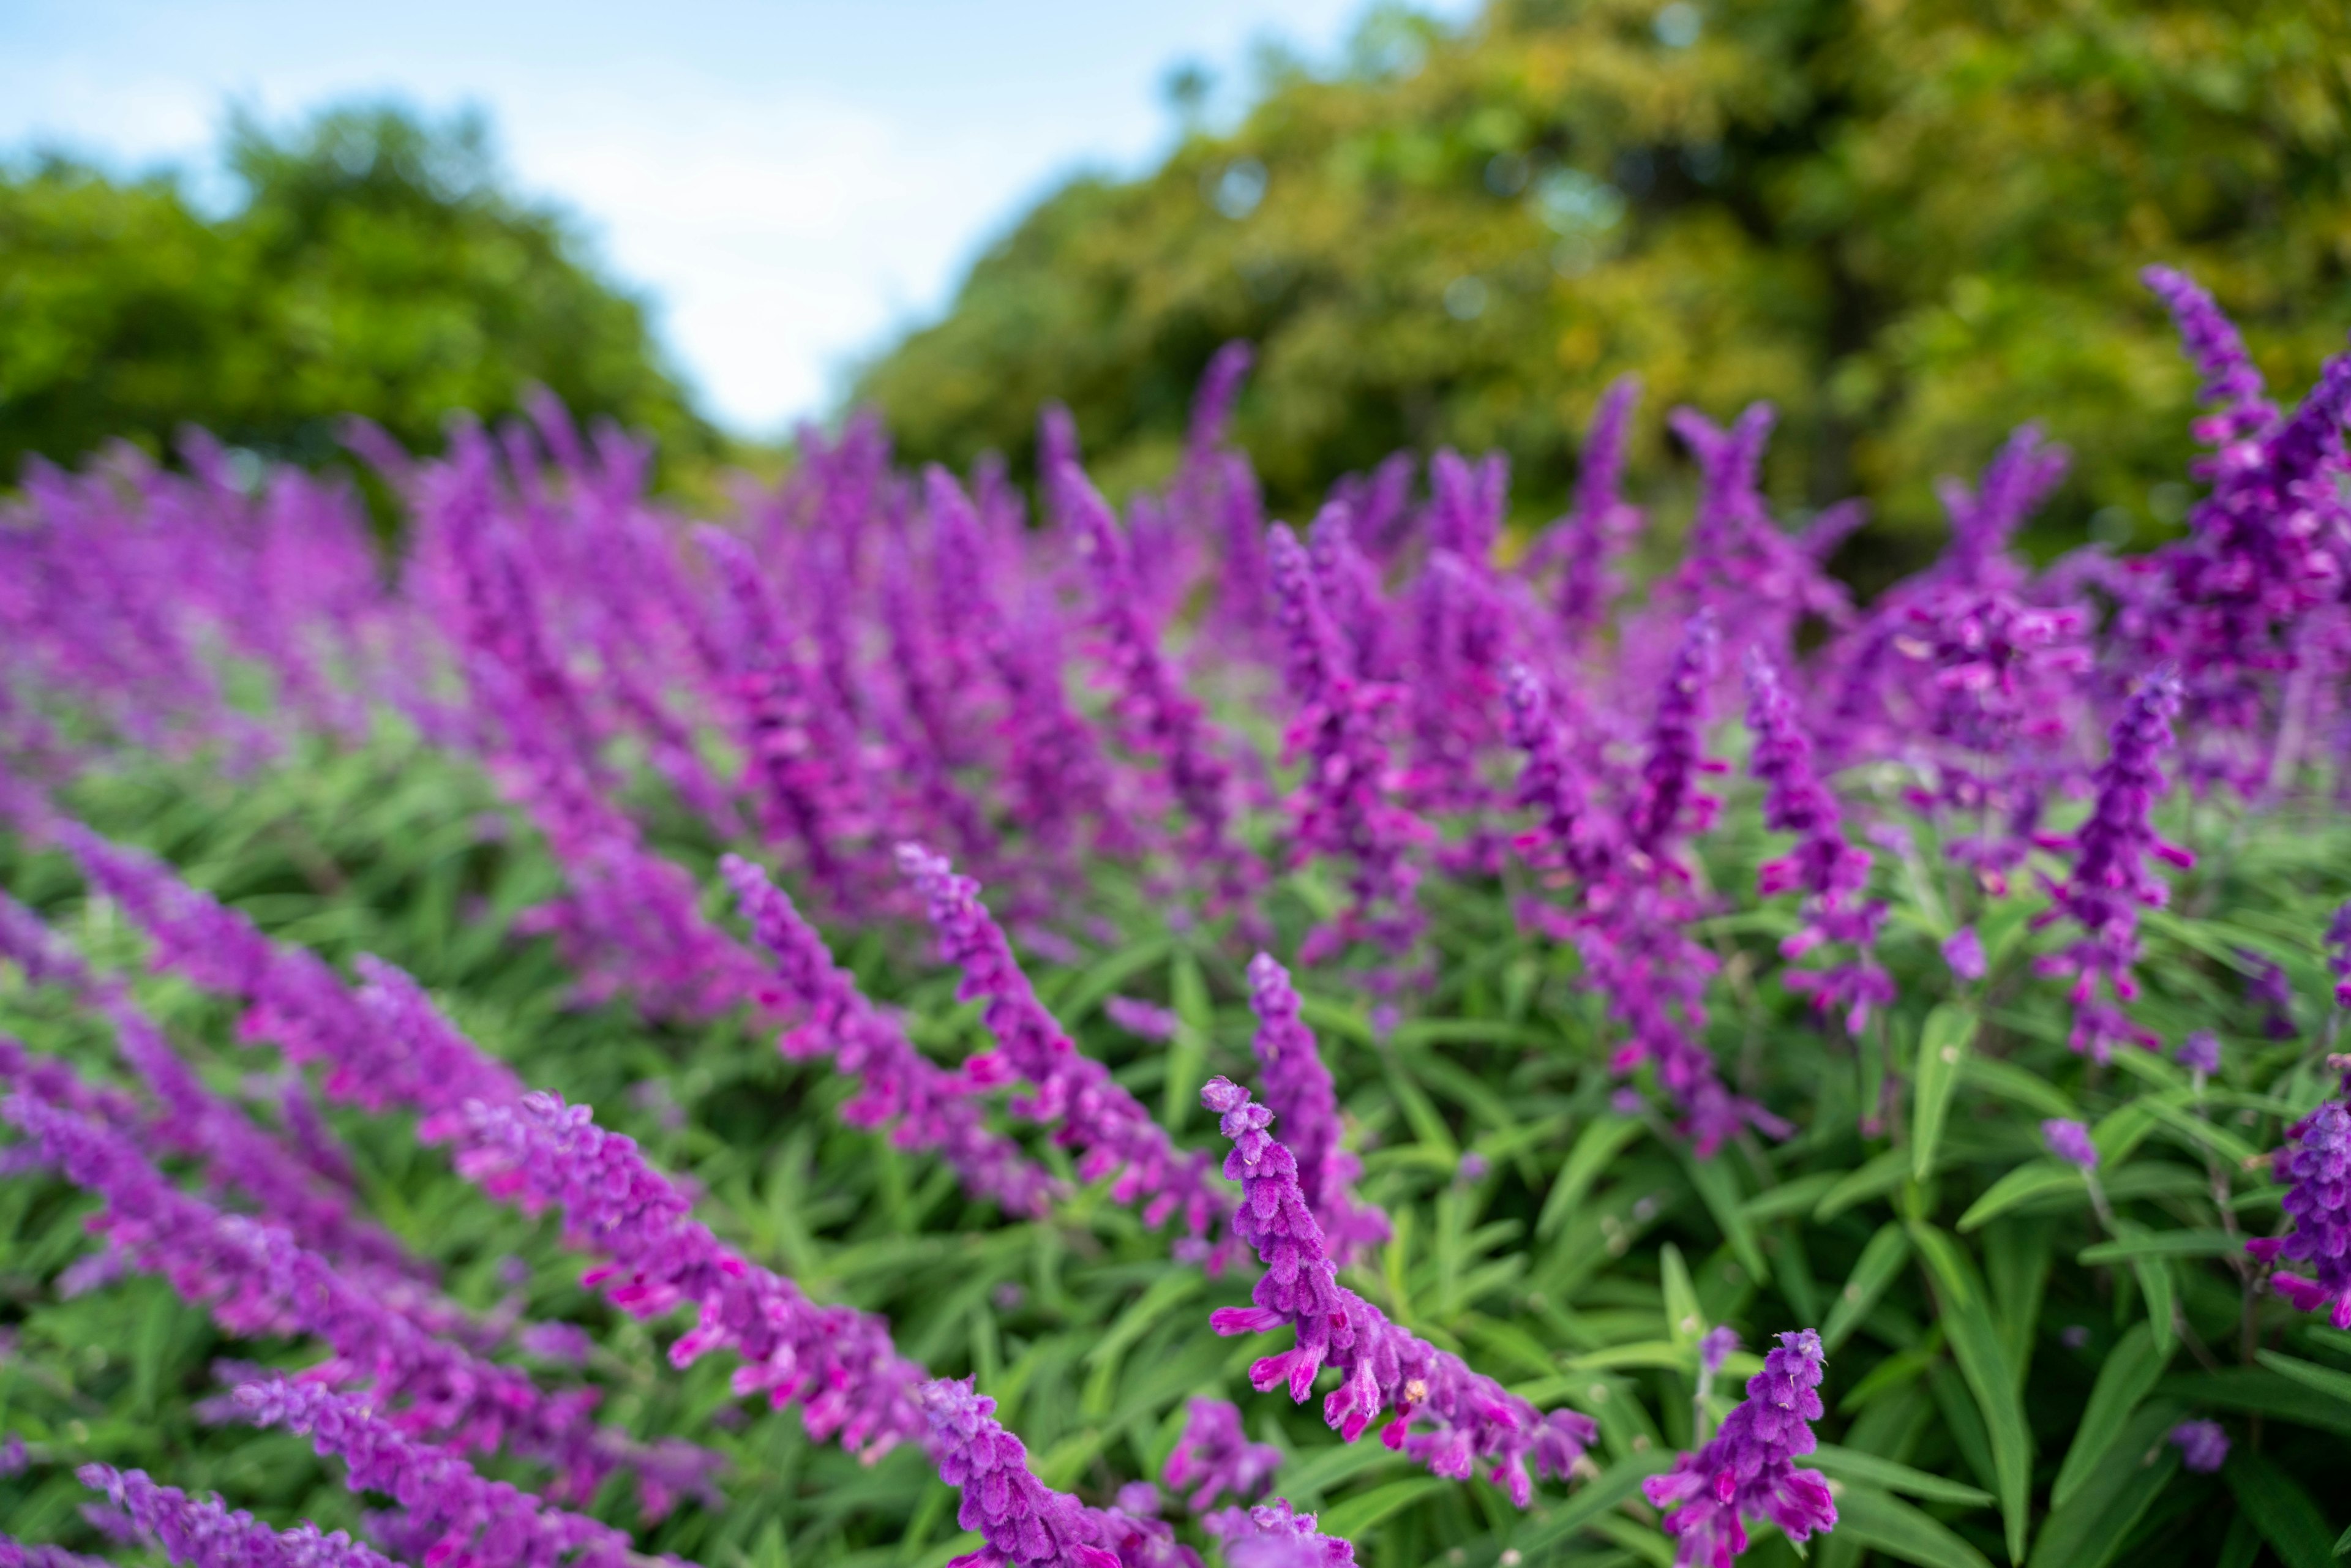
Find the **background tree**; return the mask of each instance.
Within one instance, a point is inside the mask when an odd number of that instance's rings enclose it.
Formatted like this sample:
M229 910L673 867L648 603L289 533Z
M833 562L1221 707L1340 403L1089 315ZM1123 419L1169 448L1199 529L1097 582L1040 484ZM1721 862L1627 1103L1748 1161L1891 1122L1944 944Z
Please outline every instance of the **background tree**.
M431 122L392 105L330 109L283 135L244 115L233 121L225 151L241 198L225 216L206 217L173 174L123 181L56 155L0 174L0 479L11 478L29 453L68 462L118 434L162 452L183 422L269 455L315 461L331 454L336 416L365 413L410 444L436 444L444 420L457 409L493 418L515 410L526 387L544 382L583 416L608 415L656 434L668 455L710 455L717 443L656 350L642 303L600 271L567 216L511 192L475 113Z
M2027 409L2076 450L2076 468L2041 538L2155 531L2180 516L2192 376L2136 273L2149 261L2185 265L2220 294L2281 390L2300 391L2351 309L2351 11L2279 0L2221 8L2190 0L1919 0L1896 5L1823 0L1497 0L1458 33L1394 10L1371 16L1341 70L1278 74L1229 134L1194 133L1143 179L1078 178L1032 210L976 266L945 319L877 357L857 382L911 455L961 461L991 445L1025 460L1034 403L1062 397L1112 477L1151 478L1173 462L1189 387L1219 341L1255 339L1261 364L1238 424L1280 506L1302 508L1335 476L1401 445L1507 449L1530 507L1563 497L1577 433L1607 380L1628 369L1647 378L1646 471L1657 474L1664 409L1689 400L1719 415L1762 396L1782 409L1770 479L1783 500L1818 505L1858 491L1883 517L1847 565L1872 575L1934 527L1931 475L1975 468Z

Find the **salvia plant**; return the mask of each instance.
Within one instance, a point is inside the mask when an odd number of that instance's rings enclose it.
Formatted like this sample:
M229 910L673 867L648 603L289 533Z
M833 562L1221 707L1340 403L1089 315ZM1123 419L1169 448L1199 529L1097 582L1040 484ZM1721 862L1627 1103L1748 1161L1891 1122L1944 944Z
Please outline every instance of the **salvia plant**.
M2324 1564L2351 1541L2351 1063L2339 1035L2351 998L2351 355L2289 407L2191 279L2154 270L2207 391L2186 531L2147 555L2027 561L2010 544L2067 462L2032 425L1945 494L1951 541L1928 570L1857 603L1826 566L1859 508L1788 517L1761 489L1771 411L1669 415L1698 478L1679 563L1651 574L1623 458L1638 385L1603 400L1566 517L1514 532L1500 461L1401 456L1341 484L1311 519L1275 521L1226 429L1250 354L1215 357L1173 478L1115 507L1092 483L1070 418L1047 409L1034 507L998 465L904 472L871 420L805 434L789 476L696 523L649 497L647 449L553 402L417 457L358 424L345 439L398 504L397 548L381 549L353 488L289 470L240 471L196 437L180 471L117 447L75 472L34 465L0 532L0 1565L872 1568L1520 1568L1525 1563Z

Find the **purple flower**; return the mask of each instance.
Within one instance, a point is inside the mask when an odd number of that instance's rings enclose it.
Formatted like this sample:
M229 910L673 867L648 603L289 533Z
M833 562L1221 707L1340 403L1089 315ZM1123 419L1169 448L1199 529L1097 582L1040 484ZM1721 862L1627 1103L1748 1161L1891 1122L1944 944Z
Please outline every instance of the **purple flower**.
M2066 1119L2046 1119L2041 1124L2043 1144L2051 1154L2074 1166L2085 1173L2094 1173L2099 1163L2099 1155L2088 1128L2082 1122Z
M1559 555L1562 560L1556 599L1561 631L1571 644L1580 644L1604 623L1623 589L1617 562L1645 523L1640 510L1623 500L1622 483L1626 441L1641 390L1640 378L1626 373L1611 382L1595 410L1583 446L1573 508L1560 526Z
M2251 967L2246 984L2247 998L2263 1009L2262 1031L2272 1040L2293 1040L2298 1031L2292 1014L2294 986L2282 966L2263 955L2240 947L2238 956Z
M1749 1381L1746 1399L1731 1413L1718 1434L1697 1452L1678 1455L1672 1471L1644 1480L1643 1492L1653 1506L1669 1510L1662 1523L1677 1539L1677 1568L1726 1568L1747 1547L1746 1520L1767 1519L1796 1544L1836 1526L1837 1511L1827 1484L1815 1470L1795 1469L1793 1460L1812 1452L1817 1444L1810 1425L1824 1413L1817 1390L1824 1375L1824 1357L1818 1333L1806 1330L1781 1334L1779 1345L1766 1355L1764 1370Z
M1296 1513L1286 1500L1276 1500L1269 1504L1224 1510L1201 1521L1204 1531L1221 1543L1228 1568L1353 1568L1353 1544L1343 1538L1322 1535L1316 1515Z
M54 1545L43 1543L21 1543L0 1532L0 1568L112 1568L107 1560L82 1555Z
M1224 1174L1243 1186L1236 1228L1268 1267L1252 1290L1253 1307L1212 1312L1211 1325L1219 1335L1261 1333L1287 1325L1295 1332L1294 1346L1253 1364L1249 1381L1261 1393L1286 1385L1293 1402L1303 1403L1325 1364L1341 1374L1342 1383L1323 1402L1324 1421L1352 1443L1384 1412L1394 1410L1381 1440L1449 1479L1468 1479L1481 1459L1489 1477L1524 1508L1532 1495L1529 1466L1542 1476L1564 1479L1597 1433L1596 1424L1573 1410L1544 1412L1403 1329L1342 1285L1299 1180L1295 1156L1268 1133L1272 1114L1230 1081L1217 1077L1202 1089L1202 1101L1234 1144Z
M757 999L765 1013L792 1020L777 1040L779 1051L794 1061L829 1055L835 1068L857 1083L860 1091L841 1111L843 1120L859 1128L893 1125L893 1140L901 1147L938 1149L970 1193L997 1202L1008 1212L1034 1218L1050 1211L1059 1186L1009 1140L990 1130L961 1076L937 1067L914 1045L897 1021L868 1000L787 894L752 863L730 854L721 859L720 873L736 895L739 913L774 959L773 977L761 985Z
M1633 848L1654 858L1669 861L1668 848L1685 833L1702 833L1710 826L1721 802L1696 788L1698 775L1722 769L1703 756L1707 696L1715 676L1719 643L1715 615L1704 609L1688 622L1653 719L1648 756L1642 768L1638 793L1627 813L1628 838Z
M2329 969L2336 977L2335 999L2339 1007L2351 1008L2351 902L2346 902L2336 910L2330 921L2324 936Z
M2223 1428L2216 1422L2206 1418L2180 1423L2169 1431L2168 1440L2180 1450L2185 1468L2197 1473L2210 1474L2221 1469L2230 1448L2230 1441Z
M2183 1040L2176 1053L2176 1060L2191 1072L2207 1075L2219 1071L2221 1062L2221 1048L2217 1037L2211 1030L2197 1030L2190 1033Z
M183 1568L395 1568L386 1558L340 1531L323 1533L308 1521L284 1532L277 1531L243 1511L230 1511L216 1499L194 1499L175 1488L158 1486L141 1470L121 1472L105 1465L89 1464L76 1472L85 1487L101 1492L144 1534L160 1543L170 1561Z
M2329 1101L2287 1131L2294 1144L2272 1158L2275 1176L2289 1187L2282 1202L2291 1227L2284 1236L2248 1241L2247 1252L2265 1262L2283 1258L2310 1265L2310 1278L2281 1270L2271 1276L2274 1289L2303 1312L2329 1311L2335 1327L2351 1331L2351 1114L2341 1103Z
M0 1443L0 1479L23 1473L28 1466L27 1447L19 1434L10 1432Z
M928 1448L942 1479L961 1493L957 1526L981 1534L986 1544L979 1552L955 1559L950 1568L1121 1568L1118 1552L1105 1544L1102 1518L1071 1496L1047 1489L1028 1469L1025 1447L994 1419L995 1400L974 1393L970 1379L925 1383L920 1391L921 1409L928 1428Z
M1261 1493L1281 1462L1280 1450L1269 1445L1248 1442L1243 1432L1240 1412L1231 1402L1196 1397L1189 1402L1186 1425L1161 1473L1165 1485L1179 1491L1190 1489L1185 1506L1195 1514L1204 1514L1216 1506L1221 1495L1228 1493L1238 1501L1246 1502Z
M1350 903L1332 930L1317 933L1310 947L1342 947L1360 938L1397 953L1409 948L1423 921L1413 894L1419 874L1412 851L1428 833L1418 819L1393 800L1395 779L1384 732L1396 691L1358 679L1350 651L1325 608L1307 552L1286 525L1274 528L1269 547L1276 619L1283 635L1287 680L1299 708L1285 740L1285 759L1304 762L1304 777L1289 801L1297 860L1322 854L1348 862Z
M1729 1355L1738 1350L1740 1341L1738 1333L1728 1325L1718 1325L1705 1335L1700 1343L1700 1370L1702 1377L1709 1380L1718 1375Z
M1218 1264L1229 1247L1230 1197L1216 1186L1207 1155L1180 1152L1149 1113L1093 1059L1084 1056L1038 998L1002 931L979 900L979 884L918 844L899 846L898 864L924 897L943 959L963 968L959 998L984 1000L983 1020L997 1038L998 1050L967 1062L966 1076L980 1086L1017 1078L1027 1080L1033 1092L1014 1101L1015 1112L1056 1130L1057 1139L1078 1151L1080 1178L1090 1182L1115 1175L1111 1196L1121 1204L1142 1203L1144 1224L1155 1227L1178 1218L1194 1249Z
M1306 1192L1336 1260L1343 1263L1384 1243L1392 1233L1384 1212L1355 1197L1353 1186L1362 1172L1359 1160L1343 1145L1342 1120L1332 1076L1301 1015L1302 1003L1286 970L1268 954L1259 953L1247 968L1251 1007L1259 1022L1251 1044L1261 1068L1265 1104L1287 1128L1301 1188Z
M2278 419L2277 410L2264 397L2262 379L2235 328L2207 291L2182 271L2152 265L2140 273L2141 281L2161 299L2173 315L2190 360L2206 377L2199 397L2214 409L2195 426L2199 440L2221 448L2270 430Z
M1971 982L1980 980L1987 972L1987 957L1977 932L1972 925L1962 925L1941 945L1940 953L1952 974L1959 979Z
M2138 988L2130 971L2138 955L2138 911L2168 903L2168 889L2148 866L2150 857L2183 868L2193 865L2192 854L2158 837L2151 813L2167 783L2159 764L2174 740L2170 722L2180 703L2180 684L2175 676L2160 673L2141 683L2113 726L2110 755L2095 774L2096 796L2090 818L2070 841L2077 854L2073 871L2063 883L2043 878L2054 906L2034 918L2035 928L2068 917L2084 934L2074 945L2036 963L2042 973L2076 976L2070 996L2076 1013L2070 1046L2104 1061L2117 1040L2126 1040L2153 1050L2157 1038L2130 1020L2119 1006L2137 998ZM2101 991L2102 982L2112 989L2113 1003Z
M1172 1040L1181 1028L1181 1020L1174 1012L1144 1000L1115 994L1103 1001L1103 1011L1114 1026L1138 1038L1158 1043Z
M231 1399L240 1417L258 1427L281 1427L309 1438L317 1452L343 1460L346 1485L351 1491L382 1493L397 1500L406 1514L402 1528L436 1562L455 1553L475 1568L554 1568L568 1556L576 1568L622 1568L632 1559L632 1542L625 1532L590 1518L552 1508L538 1498L507 1483L486 1480L456 1453L411 1436L365 1399L273 1375L237 1386Z

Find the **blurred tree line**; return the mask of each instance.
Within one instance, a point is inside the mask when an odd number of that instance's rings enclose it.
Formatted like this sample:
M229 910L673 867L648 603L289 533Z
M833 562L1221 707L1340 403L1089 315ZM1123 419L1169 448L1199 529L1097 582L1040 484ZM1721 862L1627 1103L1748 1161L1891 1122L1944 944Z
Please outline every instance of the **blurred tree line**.
M2020 419L2040 419L2078 459L2040 540L2149 534L2179 519L2193 376L2136 274L2150 261L2188 267L2234 312L2277 392L2296 397L2351 324L2351 5L2274 0L1494 0L1458 32L1392 10L1365 22L1343 68L1320 74L1278 62L1236 130L1190 132L1157 171L1130 182L1080 177L1040 204L976 265L946 316L872 360L857 383L911 456L962 463L988 446L1030 461L1037 402L1063 398L1113 482L1142 483L1172 465L1191 385L1220 341L1253 339L1261 357L1237 424L1279 507L1306 509L1333 477L1402 446L1506 449L1528 508L1564 498L1579 432L1608 379L1635 370L1648 385L1636 464L1658 482L1665 409L1687 401L1720 417L1760 397L1782 412L1768 482L1796 507L1865 494L1882 517L1845 564L1866 579L1931 545L1938 473L1973 471ZM1196 70L1170 78L1179 108L1197 104L1206 84Z
M0 485L14 479L27 454L70 463L114 435L163 453L184 421L268 455L316 462L335 453L334 420L347 412L371 417L410 445L437 445L445 416L461 408L492 418L515 411L530 383L545 383L583 415L609 415L656 435L666 457L709 457L719 443L661 359L640 302L599 272L566 217L510 193L476 113L434 122L392 106L333 108L281 135L242 115L231 124L225 156L242 197L225 215L206 215L174 173L120 181L64 156L45 153L0 171Z

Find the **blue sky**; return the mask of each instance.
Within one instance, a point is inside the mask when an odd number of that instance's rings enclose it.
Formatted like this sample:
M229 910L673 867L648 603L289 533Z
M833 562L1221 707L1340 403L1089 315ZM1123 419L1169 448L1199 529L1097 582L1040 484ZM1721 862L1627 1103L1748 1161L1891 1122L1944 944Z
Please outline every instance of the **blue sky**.
M1077 165L1139 168L1172 137L1159 84L1176 59L1198 58L1238 93L1256 39L1277 37L1315 59L1334 53L1352 30L1365 0L1194 0L1179 5L1032 0L865 0L852 4L684 0L660 6L587 1L409 0L397 6L339 5L328 0L0 0L0 149L46 140L125 167L174 162L202 174L232 100L279 120L332 98L393 93L433 110L474 101L490 110L507 162L528 191L558 198L582 216L611 268L652 294L665 343L716 415L742 431L764 434L827 406L847 360L943 306L966 263L1026 202ZM1440 0L1419 8L1458 16L1468 0Z

